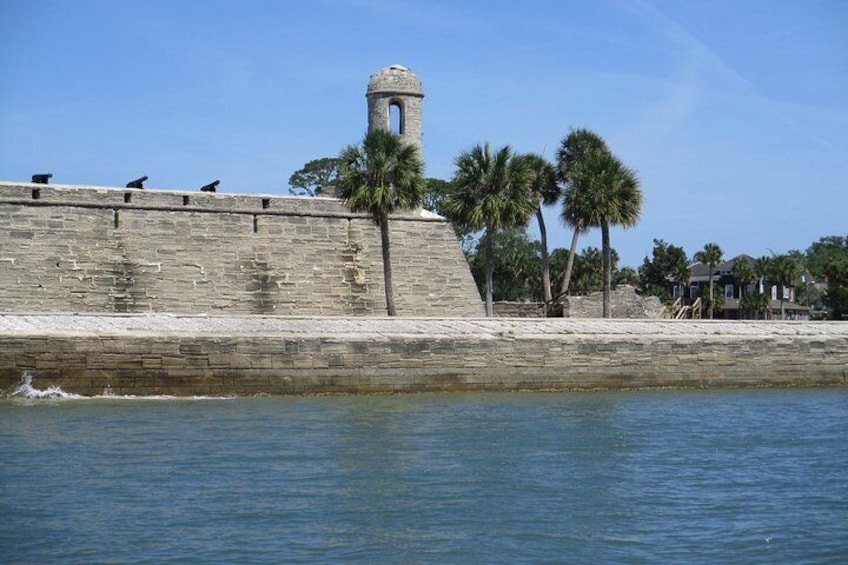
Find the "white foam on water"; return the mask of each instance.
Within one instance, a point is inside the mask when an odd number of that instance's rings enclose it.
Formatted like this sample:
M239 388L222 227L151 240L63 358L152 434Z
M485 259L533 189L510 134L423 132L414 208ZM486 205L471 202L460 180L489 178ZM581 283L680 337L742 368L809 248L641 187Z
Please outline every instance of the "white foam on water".
M170 401L205 400L223 400L237 398L233 396L186 396L164 395L115 395L108 386L101 395L93 396L86 396L66 392L57 386L51 386L46 389L39 389L32 385L33 375L27 370L22 376L20 385L4 395L8 398L13 398L29 400L142 400L149 401L153 400Z
M35 388L32 384L33 375L27 371L22 375L21 384L9 393L8 397L14 398L33 399L80 399L85 397L76 394L64 392L59 386L51 386L44 390Z

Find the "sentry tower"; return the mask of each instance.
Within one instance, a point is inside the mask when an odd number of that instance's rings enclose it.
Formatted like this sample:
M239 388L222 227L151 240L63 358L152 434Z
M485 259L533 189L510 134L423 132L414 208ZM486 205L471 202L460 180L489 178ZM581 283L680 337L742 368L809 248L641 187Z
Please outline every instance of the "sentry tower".
M404 141L418 148L419 156L423 160L422 113L423 90L420 79L409 69L400 65L391 65L372 75L369 81L366 96L368 104L368 131L379 128L385 129L400 135Z

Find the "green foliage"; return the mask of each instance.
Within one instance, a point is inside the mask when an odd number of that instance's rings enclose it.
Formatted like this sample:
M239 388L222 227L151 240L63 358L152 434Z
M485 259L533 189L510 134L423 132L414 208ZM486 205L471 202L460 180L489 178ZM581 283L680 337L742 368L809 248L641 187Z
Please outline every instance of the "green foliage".
M788 254L774 255L764 265L765 278L770 283L778 286L778 296L781 306L781 319L785 319L784 301L785 289L794 286L801 273L801 265L796 257Z
M639 284L644 295L656 296L665 301L672 299L669 289L669 278L680 286L685 286L688 282L690 274L688 258L683 248L669 244L661 239L653 239L654 246L651 259L645 257L638 271L639 277Z
M739 305L741 319L754 319L761 318L766 319L770 309L770 298L768 294L760 293L758 290L751 293L745 293L740 300Z
M423 208L436 213L444 217L449 218L449 214L445 207L445 198L455 190L454 184L450 181L434 178L426 178L426 192L424 197ZM464 249L468 246L473 244L472 235L475 231L452 222L454 230Z
M745 256L741 256L734 261L733 274L738 284L744 288L746 285L754 283L757 279L757 274L755 266L749 258Z
M828 312L828 318L836 320L841 320L848 317L848 237L836 236L821 237L806 250L806 267L815 278L826 277L827 283L821 300Z
M704 264L708 265L711 270L717 265L722 262L723 252L718 244L714 243L706 243L702 251L695 252L694 259Z
M376 129L367 133L361 144L348 146L342 152L340 158L340 168L337 186L340 198L346 202L352 211L368 213L380 229L387 312L389 316L395 316L390 251L390 234L388 218L393 211L419 207L424 197L425 183L422 175L423 166L416 147L403 142L400 137L382 129Z
M580 130L585 138L585 144L577 144L583 152L575 151L575 156L569 163L567 151L571 136L577 136L574 130L563 142L560 152L561 157L560 176L568 182L564 193L562 218L578 232L593 227L600 227L602 234L603 275L604 281L603 317L611 316L610 296L612 271L610 255L610 226L630 227L637 224L641 210L643 198L636 172L625 165L606 148L599 136L587 130Z
M340 158L335 158L326 157L307 162L304 166L289 177L289 193L297 195L306 195L313 196L321 194L326 187L332 185L338 177L340 164Z
M526 301L541 302L543 298L543 291L540 278L541 244L538 240L531 240L523 230L510 230L497 233L493 239L494 263L493 299L499 301ZM588 247L575 257L573 270L574 291L580 294L601 291L603 287L602 251L594 247ZM473 275L482 295L485 293L485 241L479 240L466 254ZM563 277L569 251L558 247L551 252L551 275L553 280L558 281ZM612 250L615 284L634 284L637 276L633 268L625 267L620 270L615 269L619 260L618 252Z
M844 270L846 264L848 264L848 237L836 236L821 237L817 242L813 243L806 251L806 267L814 277L829 276L829 272L834 272L839 276L840 269Z
M574 179L576 168L588 159L589 155L595 152L609 152L607 145L599 135L585 128L572 129L568 135L562 140L557 152L557 166L556 173L557 179L568 189ZM569 257L576 256L579 236L589 228L584 222L583 211L573 206L568 206L564 198L561 216L561 220L573 229ZM566 294L570 286L573 265L570 261L566 266L565 272L560 289L560 294Z
M376 129L368 133L359 146L348 146L342 152L340 158L340 168L337 185L340 198L346 202L352 211L369 213L377 224L395 210L416 208L421 205L425 192L425 182L422 175L423 166L415 146L404 143L400 137L382 129Z
M603 269L602 252L597 248L590 246L575 256L572 271L572 279L571 290L575 293L581 294L603 290ZM553 280L560 280L564 275L569 251L560 247L551 252L551 275ZM623 284L630 276L626 270L619 276L617 265L619 258L618 253L613 249L611 253L612 266L615 278Z
M539 241L530 240L522 230L510 230L495 233L493 237L493 286L492 290L493 300L500 301L542 301L542 290L540 274L541 254L541 245ZM471 270L482 296L485 296L485 285L486 253L482 239L467 256Z
M478 144L470 150L461 153L456 159L456 171L452 182L454 190L444 199L443 205L448 217L461 229L476 231L484 230L483 239L486 251L486 316L492 316L494 253L494 236L500 231L524 227L535 210L536 205L528 189L529 177L525 161L515 156L508 145L494 152L487 142L484 146Z
M532 199L537 201L535 212L540 234L541 252L541 274L544 300L549 302L552 298L550 271L550 260L548 250L547 230L542 209L543 206L555 204L561 196L561 191L556 179L556 171L552 164L539 155L530 153L518 157L524 161L528 176L528 189Z
M700 297L702 301L702 312L707 312L710 319L713 319L716 313L720 313L724 307L725 299L723 289L718 287L702 286L700 289Z
M714 274L715 266L722 262L723 252L717 243L707 243L701 251L696 252L694 259L709 266L709 293L702 293L702 301L707 307L707 311L711 320L714 316L715 312L720 309L715 306L718 304L714 287ZM724 298L723 293L721 296L721 303L723 306Z
M519 159L523 160L528 177L528 188L533 198L538 202L538 206L547 205L552 205L558 202L561 195L561 190L557 182L557 177L556 170L552 164L542 157L536 154L529 153L519 156Z
M558 166L556 171L557 179L566 186L566 190L575 179L579 167L586 162L593 153L609 153L609 149L601 136L590 130L583 128L570 130L568 135L562 140L557 153ZM579 231L583 231L587 226L583 224L584 215L582 210L573 206L569 206L564 202L561 218L566 224Z
M768 296L760 294L759 291L748 292L747 285L753 284L758 280L757 273L754 263L747 256L740 256L734 261L733 270L733 275L740 288L739 314L741 319L747 319L753 317L762 310L764 300L766 310L769 305Z
M621 285L628 285L636 287L639 285L639 275L637 271L631 267L626 266L614 271L612 283L614 287Z
M425 179L426 187L426 191L423 202L423 207L427 210L429 210L439 214L445 216L443 205L444 200L453 190L453 186L451 182L446 180L429 177Z
M455 160L456 170L452 183L454 189L442 202L448 218L464 229L494 231L525 226L535 209L534 203L528 190L528 175L524 161L516 158L508 145L494 152L487 142L484 146L478 145L460 154Z
M570 174L570 180L564 194L564 206L563 219L577 218L576 224L590 228L617 225L630 228L638 222L643 198L636 173L608 151L595 151L590 153L586 160L576 164Z

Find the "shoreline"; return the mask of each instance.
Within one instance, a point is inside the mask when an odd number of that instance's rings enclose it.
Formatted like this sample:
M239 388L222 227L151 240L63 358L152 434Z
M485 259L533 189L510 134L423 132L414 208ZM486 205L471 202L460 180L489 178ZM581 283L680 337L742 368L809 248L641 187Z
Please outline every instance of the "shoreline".
M32 375L32 386L43 389L54 385L69 393L95 397L107 391L115 395L228 395L235 396L393 393L443 391L553 391L844 386L848 377L848 324L839 322L591 319L439 318L368 318L144 314L96 315L86 314L0 313L0 391L8 392L20 385L25 374Z

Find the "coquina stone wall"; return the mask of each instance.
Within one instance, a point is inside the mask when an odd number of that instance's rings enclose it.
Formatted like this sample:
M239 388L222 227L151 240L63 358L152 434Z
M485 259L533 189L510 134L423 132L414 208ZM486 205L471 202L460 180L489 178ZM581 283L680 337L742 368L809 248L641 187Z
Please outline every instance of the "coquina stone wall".
M329 198L286 197L85 187L0 182L0 311L119 313L158 312L190 313L379 316L386 315L379 231L368 216L350 213L340 201ZM393 276L398 314L406 316L483 316L483 309L476 287L451 226L443 219L426 212L410 213L391 218Z
M426 319L378 318L188 317L158 315L82 316L0 315L0 391L11 392L26 378L32 379L32 386L44 390L52 386L83 395L126 394L226 395L352 393L479 390L507 391L524 390L618 389L672 387L844 386L848 376L848 323L595 320Z

